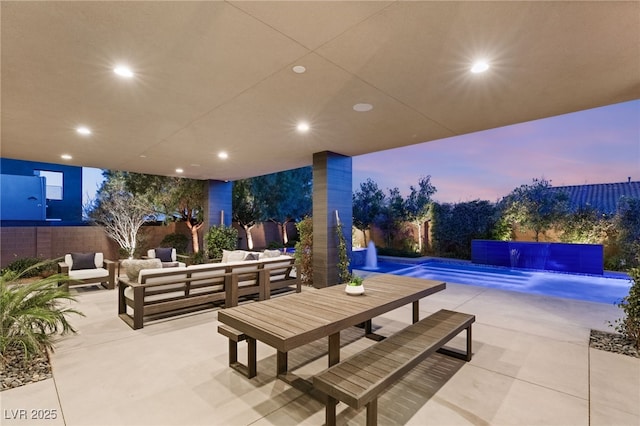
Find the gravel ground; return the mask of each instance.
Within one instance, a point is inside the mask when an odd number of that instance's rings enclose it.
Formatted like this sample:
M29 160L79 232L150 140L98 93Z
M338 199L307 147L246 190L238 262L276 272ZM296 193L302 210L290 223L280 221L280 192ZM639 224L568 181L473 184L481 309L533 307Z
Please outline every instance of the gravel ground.
M18 349L7 351L6 362L0 365L0 373L1 391L25 385L30 383L52 378L52 374L51 367L48 356L33 357L29 360L25 361L23 351Z
M625 355L633 357L640 358L640 352L633 345L630 341L625 339L622 335L595 330L591 330L590 339L590 347L611 352Z

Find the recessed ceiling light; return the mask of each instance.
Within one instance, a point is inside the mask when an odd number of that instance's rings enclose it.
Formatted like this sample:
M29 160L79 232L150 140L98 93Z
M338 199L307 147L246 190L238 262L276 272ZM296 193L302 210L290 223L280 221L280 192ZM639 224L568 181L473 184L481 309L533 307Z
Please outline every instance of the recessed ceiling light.
M228 153L223 151L222 151L218 153L218 158L223 159L227 159L228 157Z
M297 130L300 132L304 132L302 133L309 131L310 127L308 123L304 122L300 122L297 126Z
M372 110L373 108L374 107L370 104L366 103L358 103L353 106L353 109L358 112L367 112Z
M125 78L132 78L134 75L133 71L129 68L125 66L116 66L118 67L114 68L114 72L118 75Z
M84 126L80 126L76 128L77 133L84 135L90 135L92 132L88 127Z
M183 173L184 171L184 170L180 168L176 168L178 169L175 169L176 173Z
M72 158L72 156L68 154L62 154L61 157L62 159L67 160L71 160Z
M488 63L485 61L478 61L473 64L471 71L473 73L481 73L486 71L490 68L489 67Z
M140 155L140 158L146 158L146 155Z
M292 68L292 70L296 73L301 74L307 71L305 67L300 65L297 65Z

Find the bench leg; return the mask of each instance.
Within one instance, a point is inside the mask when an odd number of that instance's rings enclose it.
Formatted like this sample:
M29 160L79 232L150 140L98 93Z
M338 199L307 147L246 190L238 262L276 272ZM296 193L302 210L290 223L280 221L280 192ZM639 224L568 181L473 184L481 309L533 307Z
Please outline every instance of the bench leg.
M228 339L229 362L229 366L231 366L236 363L237 363L238 357L238 351L237 342L231 339Z
M247 337L248 351L248 378L254 378L257 374L257 364L256 343L256 339L251 337Z
M329 396L327 397L326 410L326 426L335 426L336 424L336 410L337 400Z
M417 300L413 302L413 308L412 317L413 323L417 323L419 320L419 300Z
M377 398L375 398L369 402L366 406L366 425L369 426L376 426L377 424Z
M466 332L467 338L467 344L466 361L471 361L472 355L472 328L470 324L469 327L466 329L467 333Z

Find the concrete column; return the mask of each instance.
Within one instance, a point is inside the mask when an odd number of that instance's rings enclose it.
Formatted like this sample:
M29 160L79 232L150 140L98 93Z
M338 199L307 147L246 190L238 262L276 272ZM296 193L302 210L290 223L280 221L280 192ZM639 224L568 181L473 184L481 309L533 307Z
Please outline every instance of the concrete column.
M230 227L232 223L232 182L219 181L210 179L208 187L208 198L205 222L208 228L210 226L223 224Z
M337 284L339 275L337 266L338 260L337 242L338 244L336 229L337 225L336 216L337 210L347 244L348 255L351 256L352 210L352 161L351 157L331 152L322 152L313 154L313 286L319 288Z

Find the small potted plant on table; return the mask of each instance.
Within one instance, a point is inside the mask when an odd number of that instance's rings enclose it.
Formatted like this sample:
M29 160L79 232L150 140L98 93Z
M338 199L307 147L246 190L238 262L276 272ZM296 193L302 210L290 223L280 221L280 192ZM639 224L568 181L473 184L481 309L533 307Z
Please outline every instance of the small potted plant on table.
M347 284L345 288L346 293L350 295L360 295L364 293L363 278L358 276L353 275L350 280Z

